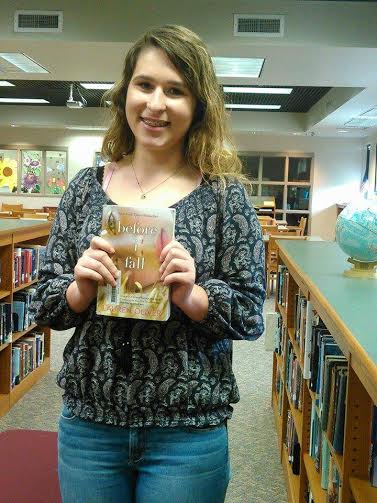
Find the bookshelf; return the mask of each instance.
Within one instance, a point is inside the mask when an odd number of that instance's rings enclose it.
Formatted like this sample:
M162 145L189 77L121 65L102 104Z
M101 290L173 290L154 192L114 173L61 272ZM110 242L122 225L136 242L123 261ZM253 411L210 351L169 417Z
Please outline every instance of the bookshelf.
M0 417L6 414L17 401L39 380L49 371L50 363L50 346L51 340L50 329L33 324L21 332L12 331L11 340L0 345ZM0 219L0 256L1 268L0 301L13 304L13 295L38 282L32 281L21 285L16 288L13 283L14 265L14 250L19 244L32 245L45 245L51 228L51 222L40 221L4 220ZM23 378L16 386L12 387L12 346L24 336L29 335L32 330L37 328L44 333L44 361L37 367Z
M342 503L377 503L377 488L372 486L369 480L372 410L373 405L377 405L377 313L376 309L377 281L344 277L343 271L349 268L346 256L335 242L278 240L279 263L285 265L288 270L284 306L278 302L278 287L276 291L276 312L280 313L288 348L291 344L298 363L303 373L303 361L295 335L294 327L296 316L295 296L300 291L318 314L346 358L345 364L348 372L345 397L345 422L342 454L335 452L327 433L323 437L339 475L341 482L340 492ZM285 382L288 354L284 349L281 354L273 353L272 404L278 436L280 458L286 480L289 503L305 503L309 485L315 503L327 503L327 491L321 487L321 472L316 469L313 457L309 454L310 446L312 405L317 397L310 387L308 379L303 379L301 389L301 410L294 408ZM294 475L288 459L285 441L288 414L292 414L300 447L300 474ZM280 375L283 396L279 396L276 385ZM282 405L279 411L279 399Z

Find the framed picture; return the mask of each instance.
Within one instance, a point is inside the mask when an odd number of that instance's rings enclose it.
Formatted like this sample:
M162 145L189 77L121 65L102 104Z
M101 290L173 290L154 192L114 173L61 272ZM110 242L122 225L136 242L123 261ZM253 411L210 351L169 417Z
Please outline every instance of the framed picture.
M68 148L64 147L57 147L31 146L27 148L20 146L14 146L0 145L0 194L18 194L36 196L61 196L64 192L67 186L68 174Z
M18 151L10 149L0 149L0 194L11 194L17 192L18 176Z

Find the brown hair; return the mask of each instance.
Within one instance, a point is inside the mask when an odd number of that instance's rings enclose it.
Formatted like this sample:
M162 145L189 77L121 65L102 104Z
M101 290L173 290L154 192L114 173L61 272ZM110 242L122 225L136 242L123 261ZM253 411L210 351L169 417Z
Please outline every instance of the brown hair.
M187 163L200 171L203 175L218 176L223 183L229 177L235 178L248 185L249 181L242 173L242 167L228 129L223 92L217 80L211 58L205 45L198 35L183 26L167 25L146 32L130 49L126 55L122 77L104 96L103 100L111 100L111 124L104 137L102 148L102 157L112 161L119 161L124 154L129 155L133 153L135 145L135 139L126 119L125 106L127 91L139 56L142 50L149 47L161 48L177 69L196 99L196 108L193 121L187 134L184 145L184 155Z

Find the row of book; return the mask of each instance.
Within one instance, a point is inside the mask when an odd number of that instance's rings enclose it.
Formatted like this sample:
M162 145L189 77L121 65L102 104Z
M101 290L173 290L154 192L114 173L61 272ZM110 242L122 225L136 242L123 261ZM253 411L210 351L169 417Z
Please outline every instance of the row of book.
M290 410L288 410L287 417L287 424L286 431L285 444L287 448L288 454L288 461L292 468L292 473L299 476L300 470L300 455L301 449L294 423L292 414Z
M7 302L2 302L0 305L0 345L10 342L12 337L13 324L12 319L12 304Z
M338 473L330 451L330 445L334 452L340 455L343 453L346 399L348 375L348 362L338 345L311 304L299 291L295 298L294 335L295 341L299 349L299 355L295 354L294 347L289 338L287 329L284 325L280 314L276 313L276 319L269 322L275 333L275 351L282 356L286 363L285 372L285 381L293 406L300 409L302 398L302 386L305 379L315 398L312 402L310 441L310 448L309 453L313 460L317 470L321 473L321 483L323 488L329 491L329 501L336 502L340 484ZM377 488L377 413L374 412L371 435L370 480L373 486ZM277 292L281 291L281 302L287 302L288 280L284 266L278 279Z
M26 376L43 363L44 359L44 333L40 331L31 331L28 335L21 338L12 345L12 372L11 376L12 380L12 387L18 385Z
M287 306L288 300L288 285L289 275L288 268L284 265L278 265L277 278L277 300L279 304L283 307Z
M18 292L13 295L13 331L23 331L27 329L34 321L29 311L30 303L31 305L32 298L36 290L33 286Z
M31 245L27 244L27 245L14 248L14 266L13 283L14 287L18 287L24 284L26 284L38 278L39 271L45 255L45 246L39 245Z
M17 332L26 330L34 321L29 311L29 307L36 288L30 287L22 291L15 293L13 297L13 303L5 302L0 303L0 345L11 342L12 338L12 332Z
M330 452L328 464L328 469L326 477L327 478L326 499L326 503L341 503L342 486L342 482L341 477L333 457ZM306 497L306 503L316 503L314 499L310 484L308 486Z
M285 373L285 380L290 397L292 405L297 409L301 411L302 409L302 391L303 381L301 367L298 360L294 350L292 342L288 338L287 345L287 353Z

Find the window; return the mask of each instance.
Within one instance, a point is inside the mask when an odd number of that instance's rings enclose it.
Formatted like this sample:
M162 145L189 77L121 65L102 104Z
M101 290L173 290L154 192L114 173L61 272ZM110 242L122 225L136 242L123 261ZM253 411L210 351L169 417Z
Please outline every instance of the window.
M306 217L310 217L312 186L312 154L269 154L246 153L242 152L240 155L243 165L245 174L252 178L253 186L252 192L254 196L269 196L275 198L276 215L278 219L285 219L289 224L298 222L302 216Z
M67 164L68 148L40 147L36 147L27 149L20 147L0 147L0 194L46 195L51 196L63 194L67 185Z

